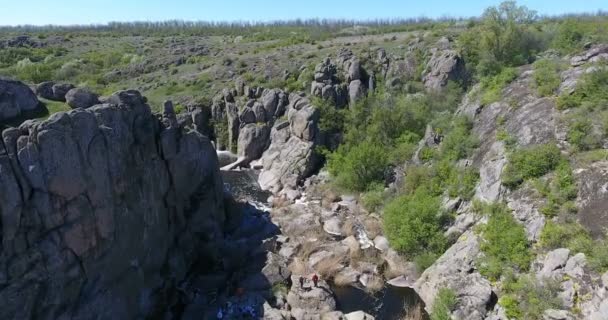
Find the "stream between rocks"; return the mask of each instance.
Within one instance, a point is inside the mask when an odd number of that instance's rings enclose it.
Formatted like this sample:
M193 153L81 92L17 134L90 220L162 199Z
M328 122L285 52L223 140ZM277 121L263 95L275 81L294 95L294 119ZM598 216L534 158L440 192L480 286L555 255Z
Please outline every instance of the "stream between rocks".
M336 300L337 310L345 314L357 311L362 311L379 319L393 320L402 319L404 315L404 311L410 306L414 306L421 303L421 299L413 289L392 286L387 284L383 289L373 294L354 286L337 286L331 283L329 285ZM262 190L257 183L258 171L249 169L238 170L222 171L222 175L225 186L237 200L247 202L258 210L271 211L271 206L268 202L268 198L273 194ZM427 314L424 319L428 319Z

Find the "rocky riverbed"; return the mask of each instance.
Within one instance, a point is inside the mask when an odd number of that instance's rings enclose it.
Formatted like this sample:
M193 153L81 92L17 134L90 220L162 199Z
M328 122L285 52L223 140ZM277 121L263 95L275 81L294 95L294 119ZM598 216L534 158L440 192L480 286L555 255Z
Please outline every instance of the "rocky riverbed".
M241 279L228 288L243 288L246 294L241 298L237 292L224 291L224 297L216 304L207 306L207 314L238 305L251 305L267 319L314 319L320 317L324 319L362 319L363 315L368 319L401 319L408 306L420 305L421 301L413 289L396 287L386 284L387 277L400 277L413 283L415 275L413 267L402 261L396 253L389 248L386 239L382 236L378 218L365 212L351 196L332 196L323 198L317 189L326 181L326 174L322 173L309 179L306 187L287 195L268 197L270 193L262 191L257 182L258 174L254 169L222 171L224 183L245 210L243 222L228 238L238 241L252 235L246 229L256 229L255 238L261 240L262 248L247 250L247 261L260 261L258 268L246 268L238 271ZM320 277L319 286L315 287L310 279L315 273ZM304 280L304 286L299 285L301 276Z

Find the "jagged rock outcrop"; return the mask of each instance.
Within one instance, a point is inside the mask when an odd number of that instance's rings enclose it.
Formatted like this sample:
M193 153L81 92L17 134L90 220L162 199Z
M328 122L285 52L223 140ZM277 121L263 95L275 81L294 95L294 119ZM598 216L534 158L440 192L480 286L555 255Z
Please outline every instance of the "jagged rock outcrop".
M86 109L100 103L98 95L85 88L75 88L68 91L65 96L66 103L73 109L80 108Z
M40 106L40 103L36 97L36 96L29 87L21 82L4 78L0 78L0 122L21 116L28 116L28 115L36 112Z
M318 64L315 68L314 80L311 85L311 95L320 97L326 100L334 102L337 107L342 107L347 104L348 96L347 84L340 83L337 73L337 66L331 62L330 58L326 58L322 63Z
M238 156L246 159L240 164L246 165L253 160L260 158L268 146L271 128L266 124L261 124L251 123L244 126L239 133L238 150Z
M228 149L239 154L242 158L237 165L245 166L250 162L259 158L264 150L269 146L270 128L274 125L275 121L284 115L288 102L288 98L285 92L279 89L265 89L258 87L248 87L243 80L239 78L236 85L237 89L226 89L219 95L215 97L211 109L211 116L215 124L216 128L226 132L216 132L216 134L225 134L227 141L219 140L216 146L218 150Z
M19 127L4 130L0 147L0 215L2 223L2 250L0 256L0 319L130 319L162 314L170 304L166 295L184 278L199 256L213 256L209 248L221 248L225 215L223 207L223 187L215 152L208 138L193 130L179 126L175 114L168 108L161 119L152 114L143 97L136 91L123 91L115 94L104 104L53 115L45 122L29 121Z
M430 90L439 90L446 86L449 80L460 80L464 78L465 69L464 65L464 61L460 55L454 50L435 50L426 67L423 78L423 82L426 88Z
M270 145L261 158L263 169L258 180L261 188L276 193L284 188L294 189L305 178L311 175L316 168L318 161L314 148L319 142L319 130L318 126L319 112L315 107L310 104L309 100L294 93L290 97L290 102L287 121L279 122L272 128Z

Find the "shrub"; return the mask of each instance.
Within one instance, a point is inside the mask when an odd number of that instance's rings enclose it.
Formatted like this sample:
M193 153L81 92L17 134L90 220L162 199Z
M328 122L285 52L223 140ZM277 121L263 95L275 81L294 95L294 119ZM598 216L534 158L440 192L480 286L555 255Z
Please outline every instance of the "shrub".
M477 138L471 135L472 123L467 117L457 117L452 121L451 129L442 142L440 150L442 159L455 160L459 160L470 156L473 150L478 147L479 142Z
M552 171L561 162L561 154L559 148L553 144L544 144L515 150L510 153L508 157L509 162L505 168L502 175L502 184L510 188L515 188L527 179L540 177Z
M421 273L432 265L438 259L439 255L440 254L436 253L429 252L427 253L421 253L414 257L414 263L418 272Z
M513 68L504 68L500 73L494 76L489 76L481 79L481 86L483 94L481 98L481 102L486 105L500 100L502 95L502 90L510 83L518 77L517 70Z
M368 189L361 197L361 201L364 207L370 212L374 212L381 208L384 203L384 184L372 184Z
M405 254L412 256L431 253L443 253L447 245L447 241L443 234L443 225L446 221L446 217L442 210L439 197L431 195L426 190L420 189L410 195L403 195L393 200L385 207L384 216L384 224L386 233L391 244L396 250Z
M594 132L593 127L591 120L583 117L578 117L570 121L568 128L567 137L567 141L572 144L577 151L585 151L597 148L601 146L601 141L602 137Z
M542 96L548 96L552 95L556 92L559 87L561 83L561 78L559 73L561 70L561 66L556 61L547 59L543 59L535 62L534 65L535 72L534 73L534 81L537 88L538 94Z
M313 105L320 111L319 127L321 131L333 133L338 132L342 132L344 129L346 118L344 114L345 110L341 110L336 107L333 101L329 101L318 98L315 97L312 101L312 105Z
M485 276L494 281L499 280L504 271L510 268L514 268L521 271L528 270L532 257L530 250L530 246L523 226L516 221L511 214L510 210L503 204L483 205L482 212L489 215L488 222L482 229L482 235L484 239L480 247L486 256L480 260L480 273Z
M560 96L557 101L557 107L560 109L577 108L575 107L587 106L591 108L604 107L608 104L608 90L604 89L608 86L608 71L604 68L599 68L596 71L586 74L580 79L573 93Z
M544 312L548 309L560 309L562 306L562 301L557 294L561 291L559 282L555 280L547 279L538 280L531 276L525 275L514 281L506 284L504 288L505 294L499 300L499 304L504 307L506 314L510 319L533 320L542 320Z
M564 222L560 223L552 221L548 221L543 229L540 238L540 245L544 248L550 250L565 247L569 249L574 253L582 252L586 255L589 267L598 272L605 272L608 268L608 244L605 239L594 240L589 233L583 226L576 222Z
M446 288L441 288L438 292L433 305L430 316L431 320L451 320L451 315L452 310L456 305L457 301L457 297L453 290Z
M388 160L388 156L383 148L379 144L367 141L361 143L348 149L344 146L340 146L335 153L329 154L327 166L331 174L336 178L336 182L341 186L347 189L357 191L364 191L373 183L383 182L385 170L389 164Z
M572 201L576 199L578 190L569 162L563 159L556 168L553 177L544 190L544 195L547 199L547 204L540 209L542 213L548 216L555 216L557 213L571 210L576 208Z

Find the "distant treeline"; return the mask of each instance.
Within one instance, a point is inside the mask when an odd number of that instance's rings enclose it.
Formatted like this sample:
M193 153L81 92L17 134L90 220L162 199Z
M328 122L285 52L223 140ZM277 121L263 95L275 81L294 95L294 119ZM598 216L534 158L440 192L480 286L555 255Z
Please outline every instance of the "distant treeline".
M250 37L255 36L258 40L273 39L296 34L300 35L305 34L316 40L329 36L334 36L344 34L373 34L421 29L428 29L439 26L449 26L468 23L474 24L479 19L475 17L465 18L458 18L445 16L437 18L422 17L363 20L333 19L298 19L286 21L257 22L251 21L216 22L208 21L192 21L174 20L162 21L110 22L106 24L74 25L52 25L38 26L34 25L0 26L0 33L11 34L22 34L26 33L43 34L75 33L80 34L94 33L115 36L132 36L147 35L166 36L179 34L205 36L239 36ZM558 20L568 18L577 18L584 19L608 15L607 11L599 11L594 13L539 17L540 20Z

